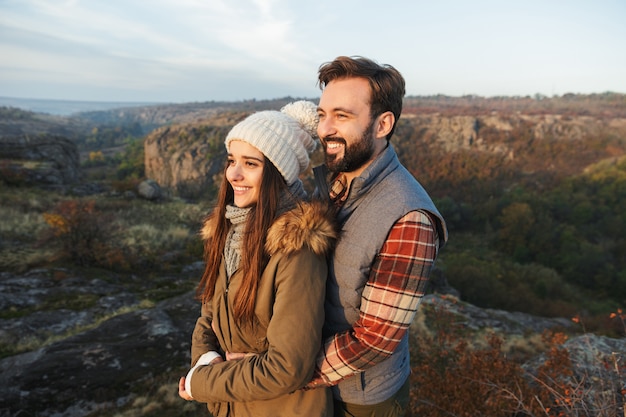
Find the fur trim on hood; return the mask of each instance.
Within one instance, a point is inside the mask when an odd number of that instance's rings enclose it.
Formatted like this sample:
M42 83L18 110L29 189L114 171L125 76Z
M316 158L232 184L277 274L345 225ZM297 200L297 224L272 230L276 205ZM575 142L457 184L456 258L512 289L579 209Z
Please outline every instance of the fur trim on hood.
M280 215L268 230L265 246L266 252L271 256L278 253L291 254L307 246L317 255L326 255L332 250L339 233L334 221L332 211L325 203L317 201L302 202L294 208ZM211 239L214 233L215 225L213 218L209 218L204 223L200 233L201 237L204 241Z

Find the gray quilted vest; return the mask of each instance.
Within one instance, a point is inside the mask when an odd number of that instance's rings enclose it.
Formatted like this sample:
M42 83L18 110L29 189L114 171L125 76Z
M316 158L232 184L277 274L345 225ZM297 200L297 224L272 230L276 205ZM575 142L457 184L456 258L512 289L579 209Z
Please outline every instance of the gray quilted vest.
M347 199L337 214L337 218L341 227L341 234L329 266L329 277L327 281L325 336L348 330L358 318L361 294L368 279L371 267L395 222L411 211L422 210L429 212L435 224L440 248L447 241L447 229L443 218L424 189L410 173L401 165L393 148L390 144L363 173L352 181ZM333 388L335 398L345 402L362 405L379 403L391 397L402 385L410 373L408 333L393 354L382 362L353 377L348 378ZM326 185L320 183L325 167L315 167L319 193Z

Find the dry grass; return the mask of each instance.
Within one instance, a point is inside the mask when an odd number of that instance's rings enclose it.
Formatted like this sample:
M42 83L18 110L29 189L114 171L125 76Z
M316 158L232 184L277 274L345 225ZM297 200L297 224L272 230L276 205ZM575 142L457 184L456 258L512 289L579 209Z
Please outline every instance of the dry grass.
M494 333L469 332L450 312L436 307L429 311L431 330L414 337L412 347L412 404L409 416L454 417L474 416L505 417L529 416L534 417L611 417L625 416L624 404L626 399L626 352L616 352L609 357L599 353L591 343L584 348L584 354L572 355L565 344L569 337L563 333L545 332L541 335L526 335L527 343L517 336L511 337ZM524 361L534 357L542 358L531 367L523 366ZM475 343L477 334L484 334L483 343ZM612 317L624 319L623 311L619 310ZM626 326L621 333L626 336Z
M597 365L611 370L612 378L601 378L591 370L579 375L563 345L565 339L558 335L526 334L522 336L504 336L482 330L474 332L460 326L455 317L440 311L427 311L428 315L419 313L412 327L412 405L408 415L438 417L471 416L626 417L624 409L626 372L624 352L619 352L611 358L597 357ZM108 238L98 246L82 245L92 252L85 258L99 266L148 272L152 269L162 271L170 265L179 265L199 260L201 247L196 232L208 208L202 204L188 204L181 201L154 203L136 199L129 200L116 196L98 196L82 199L42 191L37 189L0 187L0 217L0 269L17 272L48 263L53 264L61 259L72 260L71 255L63 252L71 238L88 239L91 232L99 236L106 230ZM94 417L155 417L208 415L204 405L182 401L177 394L178 378L187 370L182 369L138 383L125 403L102 408L90 415ZM54 337L26 339L13 351L28 351L88 329L84 326ZM168 296L170 289L160 287L152 292L146 291L144 304L131 308L148 308L153 301ZM540 353L545 353L545 360L538 372L530 373L522 365L523 361ZM621 334L626 335L625 315L619 310L611 316L614 321L621 324ZM89 328L97 326L101 321L129 311L126 307L91 324ZM90 209L73 211L73 202L79 202ZM45 213L56 215L59 222L46 222ZM595 389L589 390L588 381L595 382Z
M126 199L117 195L98 195L86 198L68 196L35 188L19 188L0 185L0 198L3 202L0 209L0 269L16 272L22 272L34 267L43 266L61 262L68 262L83 266L90 265L122 270L145 269L153 266L158 259L179 264L201 256L201 245L196 235L201 222L209 209L206 204L199 203L191 204L178 200L156 203L138 199ZM168 264L161 264L160 268L167 268Z

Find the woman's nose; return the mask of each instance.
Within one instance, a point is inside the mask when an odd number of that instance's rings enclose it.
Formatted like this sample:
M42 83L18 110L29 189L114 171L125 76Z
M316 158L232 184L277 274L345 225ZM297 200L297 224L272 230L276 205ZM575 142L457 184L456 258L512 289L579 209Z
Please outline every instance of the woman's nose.
M228 167L226 175L229 180L234 180L243 178L242 177L242 172L240 167L239 164L234 164Z

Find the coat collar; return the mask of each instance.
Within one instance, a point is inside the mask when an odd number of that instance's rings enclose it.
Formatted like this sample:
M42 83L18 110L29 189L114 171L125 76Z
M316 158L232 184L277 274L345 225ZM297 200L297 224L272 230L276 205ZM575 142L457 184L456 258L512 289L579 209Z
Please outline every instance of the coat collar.
M326 255L330 253L338 236L338 230L333 219L334 213L324 202L314 200L310 202L301 201L296 207L281 214L270 227L268 231L265 246L266 251L270 256L281 253L290 254L307 247L317 255ZM209 240L213 237L215 229L215 222L214 218L209 218L202 226L200 235L203 240Z

